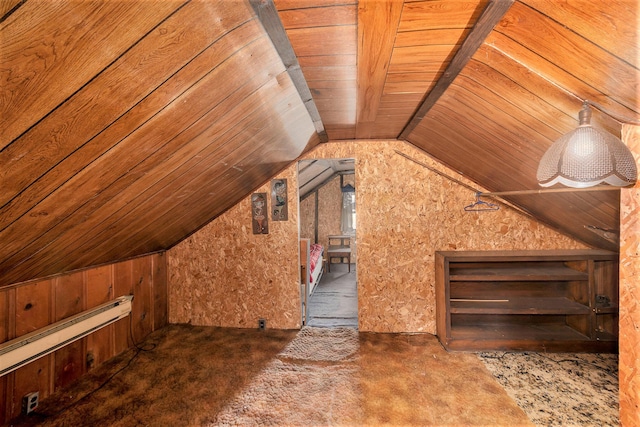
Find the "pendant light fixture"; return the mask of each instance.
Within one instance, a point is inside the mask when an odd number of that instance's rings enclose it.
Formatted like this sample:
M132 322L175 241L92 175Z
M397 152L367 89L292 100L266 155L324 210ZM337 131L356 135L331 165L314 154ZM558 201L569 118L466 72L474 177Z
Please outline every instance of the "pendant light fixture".
M587 188L603 183L618 187L624 187L634 184L637 179L637 169L635 160L630 150L620 139L606 131L594 128L590 123L591 113L589 103L585 101L579 115L579 126L574 130L562 136L545 152L538 166L537 177L540 186L548 187L558 183L572 188Z

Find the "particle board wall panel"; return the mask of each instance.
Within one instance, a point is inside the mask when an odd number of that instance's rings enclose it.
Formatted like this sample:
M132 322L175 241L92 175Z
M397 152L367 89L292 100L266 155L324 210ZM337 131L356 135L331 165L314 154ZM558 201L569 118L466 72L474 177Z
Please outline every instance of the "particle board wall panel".
M315 194L306 198L300 202L300 238L308 238L312 243L316 243L315 238L316 197Z
M3 101L0 117L0 126L3 130L0 147L3 147L38 121L98 74L183 3L183 1L165 1L150 8L147 2L119 2L105 3L79 2L70 7L66 3L52 2L26 2L2 23L3 41L3 67L21 67L20 75L7 76L2 85ZM28 63L24 61L25 56L29 58Z
M180 160L180 156L170 156L210 124L215 115L211 110L216 106L212 99L226 100L230 86L247 87L234 97L238 100L249 95L257 83L245 84L246 80L238 76L235 67L238 61L247 62L247 57L241 54L233 55L228 52L231 46L243 46L248 43L247 54L256 59L275 58L271 50L266 48L264 39L261 44L250 43L256 35L255 23L236 32L216 45L211 54L204 59L187 79L201 80L174 100L174 104L189 103L189 114L176 116L173 112L177 107L164 110L110 149L81 172L75 175L37 205L37 211L45 214L27 216L1 232L2 236L12 242L18 240L14 237L26 227L30 233L42 236L25 246L9 245L6 251L18 253L3 260L3 265L10 265L15 260L28 259L30 254L40 250L47 243L69 230L78 231L73 225L77 215L88 215L95 211L99 212L92 224L102 222L107 214L100 208L113 198L134 197L144 191L144 184L148 184L151 178L160 179L157 175L175 168L180 165L165 164L167 156ZM202 79L203 63L210 65L211 61L224 54L232 56L232 60L223 62L221 67L215 69ZM155 170L157 174L137 185L133 185L160 164L164 166ZM88 202L73 196L87 192L98 195ZM197 139L189 145L192 151L200 151L203 143ZM273 68L282 69L281 64L262 72L263 78L256 81L264 82ZM191 126L194 113L197 119L208 112L208 116L198 122L200 126ZM59 197L69 201L62 206L55 201ZM198 94L198 90L206 91L209 95L206 99ZM220 78L227 82L223 88L219 83ZM85 222L84 226L92 229L96 227ZM263 50L271 54L260 54ZM222 105L227 106L233 105L228 102ZM188 128L186 135L180 135ZM60 251L51 249L54 254Z
M253 235L251 224L251 205L248 197L203 228L170 250L167 254L169 289L169 322L174 323L190 322L194 324L229 327L256 328L260 317L266 319L268 328L292 329L301 327L300 308L298 222L298 203L295 196L289 194L289 220L272 222L269 227L269 234ZM286 178L290 188L297 188L296 167L292 166L274 178ZM255 191L260 192L270 192L270 180Z
M357 240L358 248L358 280L359 330L382 332L424 332L435 333L435 277L434 254L436 250L462 250L580 248L584 246L503 205L499 212L465 212L462 208L474 200L472 192L395 154L397 149L460 180L466 179L434 161L408 144L397 141L361 141L323 144L308 154L308 158L356 158L356 195L358 218Z
M465 212L462 208L474 200L474 193L394 153L397 149L460 180L466 179L436 162L409 144L398 141L360 141L321 144L302 158L309 159L356 158L355 180L358 223L357 229L359 325L360 330L380 332L435 332L435 277L434 254L436 250L545 249L562 249L585 248L581 244L504 205L498 212ZM289 249L288 237L279 241L271 240L272 235L246 238L250 230L248 198L171 250L168 254L170 321L225 326L255 327L255 321L249 313L259 313L258 307L267 299L277 308L287 301L299 311L299 287L292 273L292 285L277 286L267 298L256 286L256 273L273 259L272 252L281 254L278 265L290 265L292 270L299 268L297 251L287 257ZM265 253L255 247L260 238L270 247ZM284 172L294 178L297 167L293 164ZM293 225L290 232L297 238L297 225ZM271 327L284 327L279 321ZM284 282L279 277L273 284ZM297 247L297 239L289 245Z
M636 183L635 187L623 189L621 193L620 232L620 267L619 338L620 424L624 426L640 426L640 377L637 373L640 369L640 316L640 287L639 283L640 269L640 183ZM623 130L623 140L633 153L636 163L640 163L640 126L624 125Z

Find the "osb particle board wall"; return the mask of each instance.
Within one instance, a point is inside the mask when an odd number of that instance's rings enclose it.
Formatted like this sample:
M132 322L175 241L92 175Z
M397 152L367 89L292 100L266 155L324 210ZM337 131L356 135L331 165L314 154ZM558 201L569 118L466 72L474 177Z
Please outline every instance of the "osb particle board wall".
M640 187L640 183L636 183L635 187L621 190L621 226L620 269L619 366L620 396L620 424L624 426L640 426L640 359ZM624 125L623 130L623 139L636 158L636 164L640 163L640 126Z
M320 144L307 158L354 158L356 162L357 244L359 254L357 267L359 327L362 331L391 332L422 332L435 333L434 254L436 250L544 249L585 248L582 244L556 232L507 207L495 212L469 213L462 208L474 200L472 192L396 154L397 150L462 180L456 173L440 165L410 145L399 141L357 141ZM298 236L297 203L295 199L296 164L276 178L289 178L290 221L281 224L270 222L270 235L255 236L250 233L249 198L169 252L170 321L222 326L256 327L258 317L267 318L269 327L294 328L300 327L297 240Z
M169 318L171 323L191 323L199 325L230 327L257 328L259 318L265 318L268 328L293 329L301 327L299 284L298 221L297 180L296 169L294 164L276 178L286 178L288 186L288 221L273 221L269 218L269 234L253 235L251 223L251 200L247 198L168 252L169 285ZM268 193L268 209L271 209L270 182L255 191Z
M583 248L583 245L540 224L507 207L495 212L465 212L463 208L475 199L472 192L395 153L398 150L422 162L464 181L459 175L437 163L412 146L400 141L360 141L323 144L311 153L307 158L354 158L356 162L355 180L356 184L358 261L357 265L359 328L364 331L391 332L435 332L434 251L439 250L541 249L561 248Z
M164 253L137 258L131 260L13 286L0 291L0 342L10 340L121 296L133 294L132 311L130 316L95 332L48 355L34 361L0 378L0 425L20 414L22 397L29 392L39 391L39 398L43 399L133 345L131 333L136 342L140 342L152 331L162 328L167 322L166 266Z

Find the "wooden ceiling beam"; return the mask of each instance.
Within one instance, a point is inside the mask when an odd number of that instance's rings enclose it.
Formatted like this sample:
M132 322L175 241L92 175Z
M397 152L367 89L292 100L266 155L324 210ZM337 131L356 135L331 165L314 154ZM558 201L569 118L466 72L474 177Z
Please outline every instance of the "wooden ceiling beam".
M404 3L392 0L359 0L358 5L358 43L357 108L356 137L360 139L371 138L374 134L375 126L391 61L394 42L398 28Z
M306 81L295 53L281 21L277 10L272 0L250 0L250 4L271 40L298 92L309 114L319 136L321 142L327 142L328 138L325 128Z
M515 0L491 0L486 7L466 39L447 67L444 73L424 100L414 115L398 137L398 139L407 140L410 134L422 120L428 112L448 88L482 44L486 38L512 5Z

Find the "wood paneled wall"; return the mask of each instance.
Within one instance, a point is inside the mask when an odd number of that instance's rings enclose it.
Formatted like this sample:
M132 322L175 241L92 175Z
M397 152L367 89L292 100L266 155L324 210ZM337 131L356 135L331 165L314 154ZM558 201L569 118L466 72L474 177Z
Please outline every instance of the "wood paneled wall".
M585 248L581 244L506 206L496 212L465 212L463 207L474 201L474 193L395 153L399 150L460 180L464 178L433 160L409 144L399 141L358 141L321 144L305 158L354 158L356 165L355 181L356 185L357 217L359 329L363 331L388 332L435 332L434 252L438 250L539 249L560 249ZM170 321L219 326L256 327L258 317L267 318L269 328L300 328L297 242L298 232L296 185L296 165L291 165L281 176L289 179L290 218L288 222L270 222L270 235L251 235L249 202L248 198L185 241L168 252ZM268 185L259 191L267 191Z
M620 284L619 353L620 425L627 427L640 427L640 271L640 183L636 183L633 188L623 189L621 193L620 248ZM635 155L636 164L640 163L640 126L624 125L623 130L623 140Z
M40 400L76 380L82 375L132 346L132 337L138 344L151 332L165 326L167 322L167 295L166 258L163 252L118 263L13 286L0 291L0 343L15 338L124 295L134 295L131 315L114 323L0 378L0 422L5 422L20 414L22 398L27 393L39 391Z

